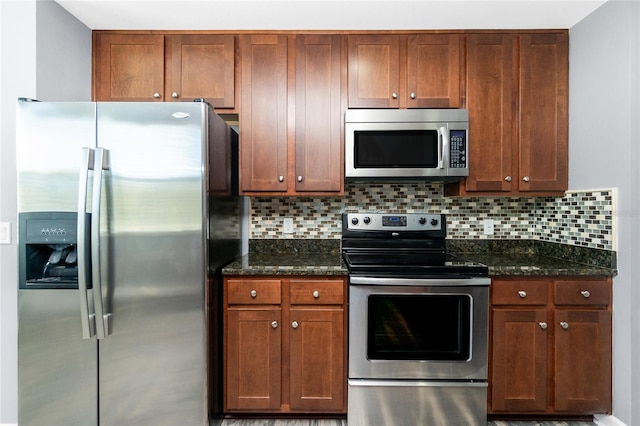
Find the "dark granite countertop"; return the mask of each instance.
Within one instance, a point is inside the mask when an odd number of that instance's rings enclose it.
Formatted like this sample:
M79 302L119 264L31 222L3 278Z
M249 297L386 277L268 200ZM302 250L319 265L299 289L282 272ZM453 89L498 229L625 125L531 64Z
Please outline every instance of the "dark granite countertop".
M613 276L617 274L615 252L525 240L486 240L482 242L461 240L448 240L448 250L464 258L487 265L491 276L519 275L526 276L574 275ZM248 254L226 266L221 272L225 275L347 275L348 271L341 257L339 240L251 240Z

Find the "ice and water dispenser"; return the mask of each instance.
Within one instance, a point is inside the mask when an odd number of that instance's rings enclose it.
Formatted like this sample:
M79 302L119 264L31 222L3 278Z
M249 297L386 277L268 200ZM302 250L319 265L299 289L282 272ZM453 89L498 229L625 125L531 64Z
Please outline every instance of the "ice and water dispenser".
M31 212L19 214L19 289L78 289L77 213L71 212Z

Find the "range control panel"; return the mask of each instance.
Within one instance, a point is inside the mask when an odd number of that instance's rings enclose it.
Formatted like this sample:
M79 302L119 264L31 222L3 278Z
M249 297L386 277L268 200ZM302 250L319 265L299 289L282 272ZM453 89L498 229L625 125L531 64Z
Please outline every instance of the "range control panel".
M347 213L347 225L349 230L366 230L377 231L381 230L416 231L430 231L443 229L446 225L444 215L440 214L411 213L397 214L372 213Z

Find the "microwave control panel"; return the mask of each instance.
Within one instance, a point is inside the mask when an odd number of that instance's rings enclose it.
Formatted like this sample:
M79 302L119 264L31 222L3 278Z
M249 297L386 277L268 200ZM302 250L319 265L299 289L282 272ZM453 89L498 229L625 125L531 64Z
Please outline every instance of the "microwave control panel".
M450 168L467 168L467 155L466 130L450 130L450 153L449 158Z

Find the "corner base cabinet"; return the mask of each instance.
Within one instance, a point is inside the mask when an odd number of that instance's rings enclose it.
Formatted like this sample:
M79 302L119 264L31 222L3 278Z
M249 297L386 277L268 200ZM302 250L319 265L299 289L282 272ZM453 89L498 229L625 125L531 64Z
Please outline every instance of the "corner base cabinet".
M341 277L244 277L225 277L224 295L224 411L230 413L346 413L346 279Z
M510 414L580 415L611 412L612 404L611 384L612 364L611 277L554 277L548 278L494 277L492 282L490 391L489 414Z

